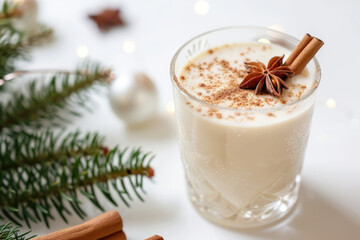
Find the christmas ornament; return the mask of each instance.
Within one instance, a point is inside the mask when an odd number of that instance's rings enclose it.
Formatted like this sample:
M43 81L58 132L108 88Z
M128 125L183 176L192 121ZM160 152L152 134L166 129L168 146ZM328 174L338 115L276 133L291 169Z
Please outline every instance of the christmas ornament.
M157 92L155 86L151 80L144 74L140 73L132 73L134 74L127 73L123 73L111 84L109 92L109 97L112 108L117 116L121 118L125 122L129 125L137 125L145 122L151 119L155 114L157 109L158 103L158 97Z
M37 18L38 10L38 5L36 1L37 0L13 0L13 1L16 5L16 11L19 13L17 17L13 18L12 22L14 27L19 30L27 34L27 35L31 35L37 32L39 26Z
M96 22L97 25L100 30L107 30L112 27L124 25L125 22L123 20L120 16L120 10L118 9L106 9L101 12L102 13L91 15L89 15L89 18Z

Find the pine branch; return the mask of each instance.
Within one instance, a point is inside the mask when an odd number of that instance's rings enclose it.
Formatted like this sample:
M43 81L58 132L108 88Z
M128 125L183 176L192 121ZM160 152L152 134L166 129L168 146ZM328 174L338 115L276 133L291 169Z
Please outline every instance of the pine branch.
M23 40L24 34L14 28L11 21L13 17L17 17L21 14L17 9L17 5L10 1L6 0L2 2L0 13L0 79L6 74L10 72L14 71L14 61L17 59L22 59L26 58L26 52L25 48L21 44Z
M12 223L10 222L4 225L0 225L0 240L29 240L35 237L35 236L28 237L27 235L31 232L32 231L30 231L23 233L19 233L19 231L18 227L14 227L10 224Z
M33 80L29 85L29 94L19 93L14 93L13 99L6 103L0 104L0 131L6 130L15 130L26 126L34 128L39 128L44 126L44 120L51 124L56 126L68 121L61 116L61 112L65 111L75 116L80 114L73 111L75 104L86 108L86 101L81 95L82 92L97 83L105 83L109 80L110 72L101 68L98 64L88 63L73 74L65 73L60 73L52 75L49 84L39 83L39 79Z
M38 28L36 32L30 35L23 39L22 44L23 47L28 47L40 45L42 43L46 40L48 40L52 37L53 33L53 29L43 24L39 24Z
M11 24L4 24L0 26L0 79L6 74L11 72L15 70L14 64L15 60L20 59L27 59L27 51L24 46L22 46L23 37L22 33L13 28Z
M90 200L94 205L103 210L95 192L94 185L112 204L117 205L110 190L112 187L126 206L132 199L129 189L131 189L140 200L143 200L139 191L143 191L143 177L152 178L154 174L152 169L149 164L152 159L149 153L143 154L140 149L134 150L126 156L126 150L120 151L115 148L106 155L99 155L83 157L77 157L73 163L69 166L56 169L49 165L45 164L41 164L38 168L22 169L24 171L12 171L12 174L6 174L0 170L0 176L3 180L0 186L0 218L5 217L19 225L24 220L29 227L31 222L44 221L49 227L49 219L53 219L53 207L66 223L67 221L66 215L70 215L69 205L78 216L83 218L85 215L78 197L78 192ZM119 160L116 165L115 160Z
M16 169L20 167L30 167L41 163L49 164L52 162L59 162L67 163L69 160L78 156L86 156L104 153L106 155L107 148L103 146L103 138L96 133L88 133L83 137L78 130L63 137L61 133L56 134L49 130L44 132L34 133L22 132L10 137L4 136L0 138L0 171L6 171L10 169Z
M6 19L4 20L10 19L14 17L18 17L22 14L21 13L17 7L18 7L16 3L13 2L8 0L4 0L1 5L0 14L0 20ZM0 22L0 23L4 23L2 22Z
M5 75L14 71L15 69L14 65L15 61L20 59L24 60L28 60L28 51L29 47L40 44L44 39L48 39L52 34L52 29L44 25L40 24L37 30L30 35L26 34L22 31L17 29L13 26L13 18L21 18L23 12L19 9L17 4L12 1L6 0L1 3L0 9L0 90L4 89L3 88L4 81L1 80Z

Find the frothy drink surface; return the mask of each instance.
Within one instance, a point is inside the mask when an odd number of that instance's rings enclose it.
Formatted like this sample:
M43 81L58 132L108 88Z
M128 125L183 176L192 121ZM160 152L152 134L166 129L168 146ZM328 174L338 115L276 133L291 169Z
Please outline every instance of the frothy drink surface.
M303 97L314 87L313 77L306 69L301 73L287 80L288 90L283 90L281 97L274 97L267 94L255 95L253 90L240 89L239 85L247 73L243 62L260 61L267 64L271 57L285 54L285 58L289 55L290 51L280 46L272 44L250 43L242 43L212 48L202 53L189 61L177 77L181 89L196 98L211 104L206 104L175 92L179 146L187 178L194 204L199 208L206 209L203 214L221 225L237 226L237 221L245 221L245 216L249 211L253 214L250 218L261 218L273 203L281 202L283 197L295 191L296 184L295 180L301 169L306 146L313 107L313 101L303 105L291 103ZM285 106L279 110L273 108L278 106ZM257 209L257 216L253 210Z
M254 91L239 88L238 86L246 75L245 62L259 61L265 64L274 56L280 56L285 55L285 59L291 53L286 48L272 44L251 43L247 44L235 44L216 47L208 50L191 60L184 68L180 77L179 76L181 86L189 93L197 98L212 104L225 107L240 109L247 109L270 108L279 105L287 104L297 100L307 93L313 86L312 78L310 78L307 70L303 71L302 73L291 78L286 82L289 87L280 97L274 97L267 94L263 95L255 95Z

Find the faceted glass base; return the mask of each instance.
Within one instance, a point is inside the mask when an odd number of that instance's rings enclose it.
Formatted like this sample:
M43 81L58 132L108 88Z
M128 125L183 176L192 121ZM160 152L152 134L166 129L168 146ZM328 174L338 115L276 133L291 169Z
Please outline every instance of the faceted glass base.
M220 209L213 205L210 200L194 192L194 190L188 181L188 194L193 205L202 217L218 225L229 228L238 229L261 227L275 222L286 216L294 207L297 201L301 179L299 175L298 175L295 180L290 186L279 193L275 196L271 196L272 201L268 201L264 204L263 198L259 201L255 201L242 209L231 209L231 214L228 209Z

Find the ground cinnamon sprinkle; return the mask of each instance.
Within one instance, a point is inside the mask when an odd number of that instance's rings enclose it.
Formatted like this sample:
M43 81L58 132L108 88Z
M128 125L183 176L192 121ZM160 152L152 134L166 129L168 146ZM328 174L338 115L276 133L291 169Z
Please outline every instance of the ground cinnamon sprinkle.
M207 67L206 69L209 71L210 71L214 64L214 62L210 62Z
M185 66L184 70L188 72L193 68L196 66L192 63L188 64L187 66Z
M262 51L266 51L272 47L261 45L257 48L253 47L243 47L240 51L232 53L230 58L223 58L224 54L223 51L228 51L232 49L233 45L228 45L229 49L226 49L226 46L209 49L204 53L206 58L201 57L191 62L185 67L183 72L179 79L182 80L181 85L193 95L199 99L212 104L231 108L248 110L266 107L273 107L279 104L286 104L300 98L305 94L307 86L291 81L287 83L290 89L284 91L281 97L275 97L268 95L255 95L254 90L240 89L239 85L243 79L248 74L245 66L245 62L255 61L251 52ZM254 116L247 116L242 113L233 113L229 115L215 111L214 109L208 110L195 104L194 109L203 115L217 117L215 118L230 119L235 118L236 121L245 120L253 120ZM272 113L268 113L267 116L272 117L277 117ZM197 80L197 84L191 85L193 80ZM190 85L186 88L187 81Z

